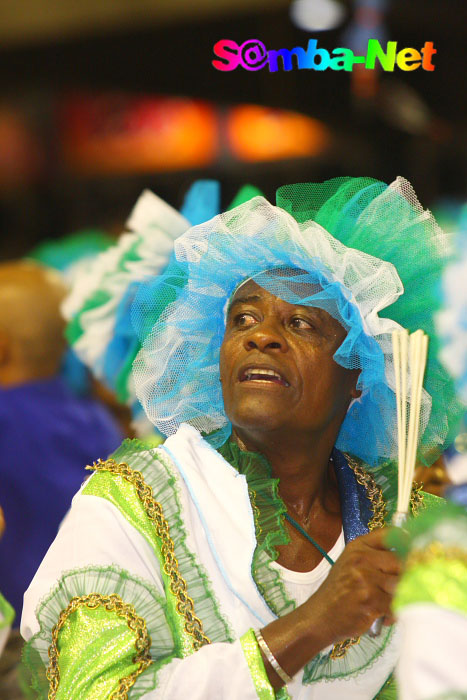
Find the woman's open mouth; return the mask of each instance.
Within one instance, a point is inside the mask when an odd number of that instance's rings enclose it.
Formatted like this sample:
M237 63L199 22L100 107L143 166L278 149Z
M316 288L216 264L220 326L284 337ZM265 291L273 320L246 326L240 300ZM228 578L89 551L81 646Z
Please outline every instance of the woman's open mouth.
M281 385L286 387L290 386L286 379L281 374L275 370L271 369L256 367L252 366L241 371L239 378L239 382L255 382L264 384L268 384L272 383Z

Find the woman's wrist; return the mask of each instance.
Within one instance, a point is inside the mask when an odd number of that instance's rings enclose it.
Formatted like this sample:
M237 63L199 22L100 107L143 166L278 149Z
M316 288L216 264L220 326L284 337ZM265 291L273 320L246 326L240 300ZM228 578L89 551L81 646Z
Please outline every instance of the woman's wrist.
M290 678L297 673L322 650L333 642L322 615L318 615L311 598L306 603L287 615L274 621L262 629L261 633L270 652L281 668ZM277 689L284 685L284 681L278 674L265 653L261 650L266 670L272 686Z

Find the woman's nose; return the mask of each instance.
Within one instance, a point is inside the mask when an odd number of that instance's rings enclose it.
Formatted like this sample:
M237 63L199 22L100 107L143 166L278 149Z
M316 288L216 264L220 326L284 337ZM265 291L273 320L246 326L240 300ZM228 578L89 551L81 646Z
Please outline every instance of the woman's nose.
M286 339L280 329L270 324L261 323L255 326L249 334L245 338L244 343L247 350L257 349L263 352L270 350L274 350L282 352L286 351L288 347Z

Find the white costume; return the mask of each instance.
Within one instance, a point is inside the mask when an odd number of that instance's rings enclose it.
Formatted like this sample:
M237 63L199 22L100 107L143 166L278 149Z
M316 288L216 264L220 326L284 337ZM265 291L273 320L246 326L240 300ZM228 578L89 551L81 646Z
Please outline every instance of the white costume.
M51 629L75 595L81 599L60 627L74 653L63 661L58 637L56 659L60 671L57 698L93 698L109 696L95 693L103 673L109 673L105 693L117 680L99 663L94 679L88 663L99 655L101 662L110 647L121 647L122 660L127 657L128 672L136 650L121 636L121 618L105 609L97 621L92 619L97 606L87 606L82 597L93 593L102 596L117 594L125 604L133 604L136 614L144 620L152 640L149 653L153 663L137 675L128 697L157 698L213 698L253 700L258 697L276 697L258 694L267 676L258 672L248 650L249 640L239 641L249 629L265 626L276 618L260 592L251 572L256 543L255 522L246 478L235 469L190 426L184 425L157 450L117 453L116 458L130 464L125 478L117 466L109 473L109 462L96 465L96 472L75 497L69 514L26 593L21 632L40 653L45 664L52 639ZM286 689L293 698L362 700L374 698L390 676L397 658L397 635L390 629L377 641L364 636L358 644L350 645L345 655L332 659L328 648L313 661L305 683L303 670ZM184 579L202 629L196 642L188 630L187 614L174 613L170 564L164 556L164 536L155 538L151 520L147 518L147 497L130 483L134 470L140 472L167 520L179 572ZM289 595L300 589L302 600L311 595L326 577L330 567L324 560L310 575L287 572L269 561L267 566L273 577L281 576ZM344 545L341 535L331 553L337 558ZM146 501L146 519L140 505ZM308 578L308 591L302 582Z

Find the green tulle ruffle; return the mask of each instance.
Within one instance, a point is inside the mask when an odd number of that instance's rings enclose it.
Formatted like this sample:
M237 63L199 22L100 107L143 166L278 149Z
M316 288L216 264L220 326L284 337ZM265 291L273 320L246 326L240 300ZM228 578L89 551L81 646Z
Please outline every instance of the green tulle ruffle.
M158 670L177 655L171 628L168 622L166 601L154 587L116 567L106 567L89 567L64 573L57 586L39 605L37 613L40 629L23 648L23 660L31 686L30 697L45 699L48 695L49 683L46 674L52 640L52 631L73 598L86 596L91 592L103 596L118 595L125 604L133 606L137 615L144 619L150 638L150 655L153 663L137 677L128 696L133 700L155 688ZM135 635L125 620L102 607L91 609L83 605L71 614L58 636L58 660L59 676L57 700L82 697L92 700L110 696L110 692L118 687L119 680L130 675L135 669L134 658L136 654ZM115 646L119 647L119 655L115 655Z
M397 684L395 678L393 674L391 674L387 681L375 697L374 700L398 700Z
M454 439L460 419L465 409L457 398L453 381L438 359L439 342L434 322L435 315L442 303L439 286L443 270L452 253L451 239L440 228L429 211L422 208L410 184L401 177L389 186L385 183L368 177L339 177L320 183L301 183L280 187L276 194L277 205L290 213L298 222L315 221L345 245L391 263L395 266L404 287L404 293L380 315L395 321L412 332L421 327L430 339L424 386L432 398L432 409L429 423L421 439L419 459L429 465Z

